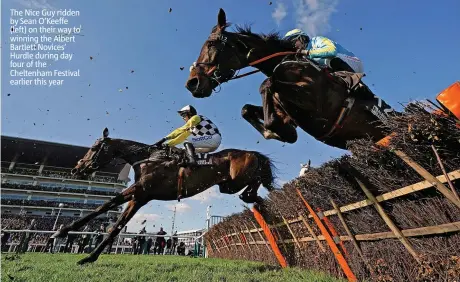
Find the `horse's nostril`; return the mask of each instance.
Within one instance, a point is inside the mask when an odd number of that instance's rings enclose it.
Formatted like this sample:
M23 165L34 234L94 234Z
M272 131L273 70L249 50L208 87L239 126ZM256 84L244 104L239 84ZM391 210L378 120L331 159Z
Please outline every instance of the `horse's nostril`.
M199 85L199 80L196 76L195 78L193 78L187 81L186 88L191 91L196 91L198 89Z

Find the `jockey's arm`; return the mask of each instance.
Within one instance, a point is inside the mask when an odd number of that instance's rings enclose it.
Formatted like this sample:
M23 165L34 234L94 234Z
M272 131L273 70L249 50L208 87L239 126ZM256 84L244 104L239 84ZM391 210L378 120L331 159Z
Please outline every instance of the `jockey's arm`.
M333 57L337 55L337 49L335 45L330 39L323 37L314 37L309 43L306 49L307 49L310 58L320 58Z
M181 143L187 139L190 135L190 128L197 125L201 122L201 118L197 115L195 115L186 122L186 124L181 127L178 128L165 137L167 140L166 145L171 146L171 147Z

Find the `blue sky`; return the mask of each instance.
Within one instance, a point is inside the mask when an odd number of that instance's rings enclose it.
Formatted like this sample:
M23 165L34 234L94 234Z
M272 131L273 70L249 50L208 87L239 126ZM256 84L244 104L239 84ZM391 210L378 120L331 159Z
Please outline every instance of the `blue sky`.
M175 111L187 104L193 104L200 112L213 120L224 134L221 148L236 148L261 151L274 159L279 170L278 176L281 183L298 175L300 164L310 159L314 167L346 152L324 145L298 129L299 140L293 145L264 140L240 115L241 107L247 103L260 105L259 86L265 77L259 74L225 84L220 92L207 99L194 99L184 86L191 63L196 60L202 44L217 21L217 11L222 7L226 11L227 20L235 24L251 23L255 32L279 31L283 34L292 28L302 27L312 35L325 35L340 43L363 60L367 76L364 80L374 92L397 109L401 108L398 103L406 103L412 99L433 98L442 90L459 79L460 39L458 35L460 2L455 0L433 2L407 1L274 0L272 4L268 1L228 1L134 1L102 0L95 1L37 0L2 0L2 86L1 93L2 105L1 134L88 146L92 144L106 126L111 130L112 137L152 143L183 123ZM9 8L41 7L80 10L81 17L71 19L71 24L82 25L82 36L78 36L75 43L68 45L67 51L74 53L73 61L55 63L58 68L80 69L81 77L67 79L62 87L14 87L9 85ZM176 229L183 230L204 227L206 205L212 205L212 214L227 215L242 210L242 202L234 195L221 195L214 188L193 199L186 199L179 205L176 220ZM171 226L171 209L177 202L151 201L129 224L131 230L139 229L139 222L147 218L147 231L155 231L162 225L169 234Z

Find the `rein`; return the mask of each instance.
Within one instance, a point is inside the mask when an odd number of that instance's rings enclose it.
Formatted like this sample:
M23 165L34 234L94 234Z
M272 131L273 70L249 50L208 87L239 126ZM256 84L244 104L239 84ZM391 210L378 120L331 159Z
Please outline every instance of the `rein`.
M290 51L286 51L284 52L279 52L266 56L262 58L249 63L248 66L253 66L266 61L275 57L288 55L297 54L297 52ZM260 70L254 70L241 75L236 75L228 80L232 80L240 78L251 75L255 73L260 72ZM214 65L206 74L208 76L212 76L215 71L216 71L218 65Z
M140 148L132 151L127 152L117 157L113 157L108 161L103 162L101 163L97 163L97 168L106 165L110 163L115 159L119 158L122 159L130 154L132 154L140 151L147 150L153 147L155 147L155 145L147 145L145 146ZM122 165L127 163L125 160L124 162L118 163L117 162L114 166ZM101 147L97 153L96 154L97 157L102 150L103 150L104 146L101 146ZM97 161L97 158L96 159ZM94 163L94 160L93 161Z

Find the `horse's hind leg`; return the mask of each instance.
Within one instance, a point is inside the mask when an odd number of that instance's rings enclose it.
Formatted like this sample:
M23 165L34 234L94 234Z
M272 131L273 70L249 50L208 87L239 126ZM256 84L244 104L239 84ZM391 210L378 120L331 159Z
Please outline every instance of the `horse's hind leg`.
M96 217L110 210L111 209L127 202L131 199L137 185L135 182L134 184L113 198L108 201L91 213L77 220L66 226L62 229L53 234L53 237L65 237L69 231L74 231L79 229Z
M245 189L242 194L240 194L239 198L246 203L254 203L260 200L260 198L257 193L258 189L259 188L261 184L259 181L257 181L250 183Z
M107 237L93 250L89 256L79 261L78 264L82 265L83 264L96 261L99 256L107 245L112 240L120 233L122 229L129 221L135 214L146 202L144 201L141 202L136 200L131 200L123 213L119 218L115 224Z

